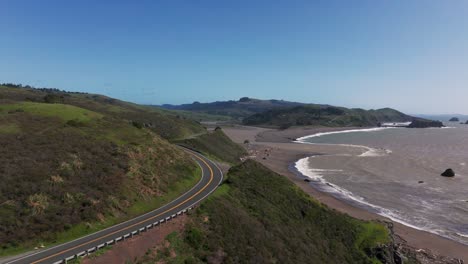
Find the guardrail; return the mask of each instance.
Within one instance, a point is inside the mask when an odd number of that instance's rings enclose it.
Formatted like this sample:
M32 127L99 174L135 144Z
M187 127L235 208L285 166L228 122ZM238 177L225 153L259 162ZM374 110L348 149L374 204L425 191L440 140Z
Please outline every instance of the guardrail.
M88 249L67 257L59 261L54 262L53 264L63 264L78 258L83 258L101 249L133 237L134 236L147 231L151 229L167 222L183 214L185 214L193 210L196 205L191 206L165 218L150 224L143 227L136 228L128 233L114 238L104 243L92 247Z

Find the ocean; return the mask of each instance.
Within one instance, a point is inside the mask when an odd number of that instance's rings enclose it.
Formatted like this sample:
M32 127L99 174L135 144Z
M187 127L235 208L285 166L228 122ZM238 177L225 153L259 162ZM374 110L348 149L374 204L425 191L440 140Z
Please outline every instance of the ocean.
M410 129L406 128L377 128L324 133L317 134L297 139L297 143L330 145L335 150L299 160L295 165L296 169L305 176L311 179L311 184L322 191L329 193L352 204L387 217L393 220L418 229L428 231L460 242L468 246L468 125L449 123L447 128ZM457 175L453 178L439 176L448 168L452 168Z

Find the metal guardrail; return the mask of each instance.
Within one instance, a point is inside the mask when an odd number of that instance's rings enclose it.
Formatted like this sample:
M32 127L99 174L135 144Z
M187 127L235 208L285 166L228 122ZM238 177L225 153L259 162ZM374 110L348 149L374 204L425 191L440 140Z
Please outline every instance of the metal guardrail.
M53 264L62 264L67 263L72 260L85 257L101 249L106 247L126 240L127 239L131 238L136 235L140 234L171 220L183 214L185 214L192 210L195 206L195 204L185 209L181 210L174 214L170 216L150 224L143 227L136 228L128 233L114 238L106 242L90 248L89 249L67 257L59 261L54 262Z

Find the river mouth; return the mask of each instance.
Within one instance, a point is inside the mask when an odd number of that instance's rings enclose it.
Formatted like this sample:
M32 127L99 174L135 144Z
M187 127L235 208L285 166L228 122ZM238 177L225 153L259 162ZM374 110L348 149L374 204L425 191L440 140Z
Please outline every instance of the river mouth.
M339 153L333 153L308 157L297 161L292 168L309 179L310 183L317 189L330 194L353 205L381 215L416 229L427 231L468 245L468 169L466 165L468 158L468 130L465 126L452 129L427 129L381 128L322 133L300 138L296 142L304 144L319 144L323 146L329 145L340 149ZM440 177L440 173L451 166L458 175L453 178Z

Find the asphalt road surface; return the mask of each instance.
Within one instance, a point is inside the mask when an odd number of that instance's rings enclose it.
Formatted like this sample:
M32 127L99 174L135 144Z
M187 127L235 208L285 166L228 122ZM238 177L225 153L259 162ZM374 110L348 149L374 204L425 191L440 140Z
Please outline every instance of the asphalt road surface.
M202 176L200 181L190 190L171 202L160 208L130 220L75 240L30 254L7 262L7 264L30 264L59 263L59 261L78 255L84 254L87 250L96 251L98 246L101 247L107 243L111 244L114 239L133 233L136 234L136 231L155 224L155 223L162 224L161 221L167 221L169 217L173 217L185 210L192 207L204 199L216 189L223 179L222 171L210 160L198 153L188 150L186 150L200 166L202 171Z

